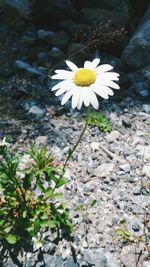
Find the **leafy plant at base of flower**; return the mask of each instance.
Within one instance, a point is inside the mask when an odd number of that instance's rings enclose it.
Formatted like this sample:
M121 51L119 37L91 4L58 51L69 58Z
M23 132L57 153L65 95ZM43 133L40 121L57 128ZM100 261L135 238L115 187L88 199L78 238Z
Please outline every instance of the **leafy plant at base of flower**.
M93 126L94 126L98 127L100 131L105 132L109 132L113 129L112 128L110 121L103 115L97 112L90 112L89 116L88 125Z
M25 168L21 168L20 165L21 159L23 155L18 153L14 155L9 152L7 145L0 146L0 238L2 241L6 241L10 244L14 244L25 239L27 240L37 236L37 234L43 229L53 228L59 230L61 227L67 234L71 234L72 226L69 216L69 210L61 200L62 196L58 189L67 182L61 169L54 161L50 153L49 155L44 147L39 149L32 145L31 146L28 154L30 159L30 162L26 164Z

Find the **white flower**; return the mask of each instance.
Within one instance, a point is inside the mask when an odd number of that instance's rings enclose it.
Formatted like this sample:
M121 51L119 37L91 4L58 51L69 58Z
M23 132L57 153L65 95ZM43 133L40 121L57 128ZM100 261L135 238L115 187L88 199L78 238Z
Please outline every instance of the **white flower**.
M72 96L72 108L81 109L83 102L85 106L92 105L95 109L99 109L99 104L97 99L96 94L100 96L105 99L107 99L114 94L111 88L115 89L119 89L119 86L113 81L118 81L119 74L115 72L110 72L113 68L110 64L105 64L98 66L100 62L100 58L95 58L92 62L88 61L85 61L84 68L78 68L75 64L68 60L66 62L67 66L69 67L71 71L61 70L56 70L55 73L57 73L50 78L54 79L63 80L54 86L53 85L52 91L58 90L55 95L58 96L64 93L61 103L63 106Z
M42 247L43 245L43 240L41 239L41 235L38 231L37 236L38 237L32 237L33 246L33 250L35 251Z

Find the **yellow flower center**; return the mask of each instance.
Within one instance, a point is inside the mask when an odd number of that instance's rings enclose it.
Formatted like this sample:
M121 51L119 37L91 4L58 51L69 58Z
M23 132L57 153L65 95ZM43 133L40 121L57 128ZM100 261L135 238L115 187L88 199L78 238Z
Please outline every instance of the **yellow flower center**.
M73 80L74 79L75 84L78 86L88 86L94 83L96 79L96 75L95 72L89 69L85 69L83 68L79 70L75 73Z

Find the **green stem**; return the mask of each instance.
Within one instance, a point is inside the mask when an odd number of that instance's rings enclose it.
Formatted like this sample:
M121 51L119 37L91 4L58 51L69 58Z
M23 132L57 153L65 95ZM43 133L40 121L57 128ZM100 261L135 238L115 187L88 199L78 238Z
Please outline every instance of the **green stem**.
M90 115L89 108L87 112L87 117L85 123L85 124L82 131L81 132L77 141L73 147L73 148L69 150L67 157L62 170L62 173L64 173L66 166L69 160L72 156L74 152L79 144L87 128L89 119L89 113Z

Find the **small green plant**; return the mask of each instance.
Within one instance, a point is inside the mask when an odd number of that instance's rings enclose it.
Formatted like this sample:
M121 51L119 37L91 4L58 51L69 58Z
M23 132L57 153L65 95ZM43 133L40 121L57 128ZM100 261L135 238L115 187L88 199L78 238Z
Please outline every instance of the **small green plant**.
M64 185L67 182L61 169L55 161L50 153L48 154L45 148L46 147L38 148L31 144L28 154L28 161L22 168L21 160L24 155L19 153L15 154L10 152L7 143L4 141L0 146L0 235L1 241L6 241L10 244L15 244L25 239L26 240L33 239L39 232L49 228L55 228L58 232L61 227L67 234L71 234L72 226L69 216L69 210L61 200L62 196L58 189Z
M118 229L117 228L115 232L116 236L120 237L124 240L127 241L131 241L132 235L131 237L131 233L126 229L126 224L125 220L121 220L119 224L119 228Z
M90 112L89 116L88 125L93 126L94 126L98 127L100 131L105 132L110 132L112 129L110 121L103 115L97 112Z
M94 199L90 202L92 203L84 204L82 204L76 207L75 210L78 211L86 211L90 208L96 205L97 202L96 199Z

